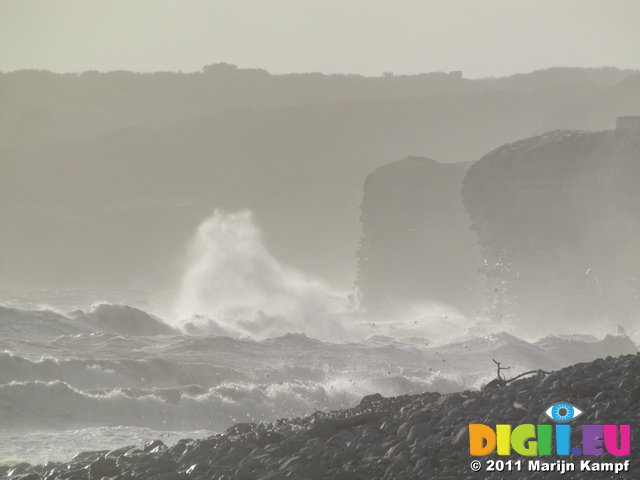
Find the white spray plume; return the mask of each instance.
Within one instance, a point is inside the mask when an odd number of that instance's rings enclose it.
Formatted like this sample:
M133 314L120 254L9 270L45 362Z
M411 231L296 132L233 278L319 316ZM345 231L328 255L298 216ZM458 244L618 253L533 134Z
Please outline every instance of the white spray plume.
M321 334L327 316L343 307L344 299L330 295L322 284L308 280L298 272L284 266L268 253L264 246L261 232L255 224L252 213L248 209L229 214L216 209L213 215L201 224L188 249L187 266L181 282L177 311L180 319L200 315L199 325L190 325L197 330L204 328L212 333L225 333L246 334L259 337L278 335L289 332L299 332Z
M265 249L260 229L256 226L251 212L247 210L230 213L218 210L200 225L188 248L186 267L181 283L177 305L177 314L186 333L203 334L208 333L235 336L250 336L257 339L279 336L288 333L302 333L315 338L333 341L355 341L373 336L404 337L429 337L430 341L439 341L463 334L468 326L468 321L450 307L431 302L405 306L383 317L367 315L363 312L345 312L346 296L329 293L324 285L310 280L300 273L283 265Z

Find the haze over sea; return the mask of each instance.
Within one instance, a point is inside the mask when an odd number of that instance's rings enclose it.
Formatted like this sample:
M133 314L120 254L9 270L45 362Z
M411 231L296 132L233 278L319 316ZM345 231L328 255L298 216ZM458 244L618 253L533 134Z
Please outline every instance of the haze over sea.
M639 1L560 1L293 1L57 0L0 1L0 475L22 476L28 468L2 469L20 463L68 462L80 452L117 449L157 439L170 446L185 438L206 438L238 423L265 422L354 407L367 395L393 396L478 389L496 377L496 360L511 378L528 371L551 371L578 362L638 352L640 301L640 138ZM361 444L326 472L304 454L305 468L329 478L357 477L356 463L375 465L386 478L404 470L420 477L442 459L441 473L454 476L470 464L450 448L454 423L437 426L439 447L396 449L406 411L393 413L392 436L353 435ZM39 478L128 476L134 470L105 468L128 459L120 454L71 467L36 469ZM215 450L203 465L163 465L196 476L258 478L235 450L232 473L212 468L230 459ZM312 446L295 440L261 465L294 476L299 450ZM290 431L265 426L277 439L311 425L303 421L286 423ZM621 398L632 383L628 371L614 387ZM448 423L447 400L430 412ZM621 370L636 361L602 362ZM152 477L153 466L131 475ZM591 381L603 385L600 372Z
M199 227L187 249L184 273L176 290L160 291L97 289L1 291L0 331L0 465L66 460L82 450L110 449L158 438L169 444L186 437L197 438L220 432L237 422L263 422L356 406L363 396L375 393L390 396L431 391L448 392L478 388L496 375L492 357L511 367L512 376L531 369L553 370L576 362L638 351L633 339L625 335L616 335L614 326L606 325L591 335L562 335L563 331L541 333L542 338L518 338L518 333L490 323L466 319L445 305L417 305L390 318L371 318L362 313L342 294L333 292L279 263L266 249L250 211L227 213L217 211Z

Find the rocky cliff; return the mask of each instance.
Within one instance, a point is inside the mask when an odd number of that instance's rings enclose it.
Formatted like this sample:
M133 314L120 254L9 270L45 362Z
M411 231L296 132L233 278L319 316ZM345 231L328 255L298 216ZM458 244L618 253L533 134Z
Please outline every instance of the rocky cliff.
M556 131L503 146L486 155L470 168L463 185L463 199L481 243L485 266L484 273L492 317L497 318L512 317L510 321L536 328L543 325L562 330L564 322L583 323L609 322L627 325L639 315L640 237L640 130L615 130L596 132Z
M462 202L460 192L462 181L471 163L442 164L424 157L408 157L377 169L366 178L360 216L363 234L356 254L358 270L356 284L360 291L364 307L370 311L387 312L398 304L431 301L452 305L467 315L475 312L482 299L482 283L478 271L480 264L479 249L475 235L469 228L470 221Z

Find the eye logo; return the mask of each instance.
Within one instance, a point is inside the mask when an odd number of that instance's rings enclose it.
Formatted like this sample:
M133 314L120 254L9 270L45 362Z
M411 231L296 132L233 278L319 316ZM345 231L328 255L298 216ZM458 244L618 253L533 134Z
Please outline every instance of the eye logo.
M550 405L544 412L556 424L521 424L514 426L507 424L497 424L493 427L483 424L469 424L469 451L472 456L484 456L496 453L499 456L511 456L514 452L525 457L557 455L561 457L576 456L598 456L609 454L618 457L629 456L631 447L631 424L597 424L593 425L585 424L577 426L581 431L582 443L574 447L571 442L576 440L577 435L572 435L572 426L568 423L585 413L577 407L565 401ZM580 466L581 470L611 470L602 463L600 468L591 469L587 465L597 465L590 460L581 460ZM558 470L554 467L562 465L573 466L573 463L558 459L553 465L549 463L550 468L542 468L542 471ZM617 463L618 466L628 465L628 460L623 463ZM529 461L530 470L536 462Z
M584 412L577 407L565 402L561 403L558 403L551 406L544 412L550 418L556 422L563 423L572 421Z

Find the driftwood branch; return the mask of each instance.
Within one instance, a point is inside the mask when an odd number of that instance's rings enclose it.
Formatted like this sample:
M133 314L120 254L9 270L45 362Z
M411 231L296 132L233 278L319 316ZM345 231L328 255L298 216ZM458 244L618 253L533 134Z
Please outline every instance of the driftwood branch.
M538 369L540 370L534 370L530 371L517 375L517 376L505 381L505 383L509 383L530 374L536 374L540 376L544 375L548 375L551 373L543 370Z
M501 371L510 369L512 367L501 367L501 362L497 362L494 358L493 361L497 366L497 376L499 381L502 382L506 383L506 379L502 373L501 375Z
M512 367L505 367L501 366L501 362L499 362L494 359L492 359L497 366L497 378L487 384L485 388L501 387L505 386L509 383L528 375L535 374L540 376L549 374L549 372L542 370L534 370L522 373L512 378L508 379L506 377L502 372L503 370L507 370Z

